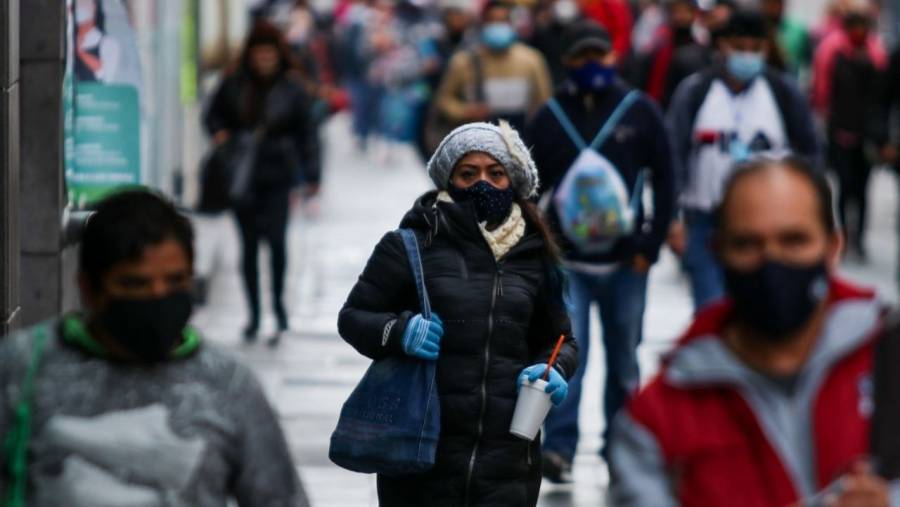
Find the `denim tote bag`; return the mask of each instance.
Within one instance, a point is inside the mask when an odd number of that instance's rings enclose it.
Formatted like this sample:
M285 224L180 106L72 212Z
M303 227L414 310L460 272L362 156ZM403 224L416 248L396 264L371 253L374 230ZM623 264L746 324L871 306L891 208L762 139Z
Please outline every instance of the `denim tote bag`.
M329 457L338 466L355 472L394 475L421 473L433 468L440 431L440 410L436 382L436 363L403 355L379 360L371 365L342 408L337 426L331 437ZM422 316L428 320L431 316L430 304L425 285L422 264L415 234L411 230L399 229L415 280Z

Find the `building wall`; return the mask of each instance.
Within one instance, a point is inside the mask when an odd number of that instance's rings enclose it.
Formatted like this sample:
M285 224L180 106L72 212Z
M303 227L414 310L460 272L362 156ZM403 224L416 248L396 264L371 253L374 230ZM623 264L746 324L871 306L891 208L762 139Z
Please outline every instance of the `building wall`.
M19 233L18 220L19 198L19 130L18 119L20 86L19 81L19 0L0 1L0 33L4 39L0 43L0 336L6 335L10 328L16 325L20 317L19 306Z
M26 326L59 314L66 306L66 296L74 291L74 280L71 276L72 255L65 256L61 230L65 199L63 180L63 131L62 84L64 70L65 4L57 0L19 0L21 26L27 22L27 29L19 30L20 52L20 143L21 169L19 183L20 200L19 207L20 247L20 274L19 297L22 310L19 324Z

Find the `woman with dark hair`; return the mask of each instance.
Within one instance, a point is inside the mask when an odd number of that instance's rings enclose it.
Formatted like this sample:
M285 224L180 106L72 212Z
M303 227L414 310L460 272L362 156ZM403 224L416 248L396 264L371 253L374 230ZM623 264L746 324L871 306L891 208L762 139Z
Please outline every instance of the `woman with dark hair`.
M575 373L578 357L563 299L563 286L554 239L530 199L537 194L537 168L519 135L506 124L473 123L457 128L444 139L428 164L428 172L437 188L417 200L400 225L415 232L420 244L425 281L433 311L431 321L424 318L418 305L414 281L399 234L387 233L376 248L341 312L338 324L340 335L365 356L376 359L402 354L437 362L437 384L440 401L441 425L435 467L424 474L404 477L378 476L378 493L380 506L535 506L541 480L540 437L529 443L509 433L519 385L542 374L560 335L565 335L565 343L549 375L548 391L556 405L566 397L568 377Z
M287 253L286 235L291 191L301 184L317 186L320 172L317 138L311 110L312 101L292 60L290 51L281 32L269 22L261 20L255 23L237 66L226 74L214 96L205 116L205 125L217 146L252 134L255 154L247 195L234 207L242 242L242 270L250 317L244 332L245 341L255 341L260 321L260 295L258 265L259 240L267 241L271 253L273 302L278 331L269 343L274 345L289 325L288 316L283 300Z

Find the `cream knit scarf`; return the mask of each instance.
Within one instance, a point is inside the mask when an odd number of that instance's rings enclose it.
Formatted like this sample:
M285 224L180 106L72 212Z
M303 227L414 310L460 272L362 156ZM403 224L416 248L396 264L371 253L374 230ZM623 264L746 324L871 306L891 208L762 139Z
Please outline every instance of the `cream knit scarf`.
M491 231L486 228L486 223L479 223L479 227L484 237L491 249L496 260L500 260L524 237L526 228L526 223L519 204L513 203L509 217L499 226ZM446 191L442 191L438 194L437 201L451 203L455 202Z

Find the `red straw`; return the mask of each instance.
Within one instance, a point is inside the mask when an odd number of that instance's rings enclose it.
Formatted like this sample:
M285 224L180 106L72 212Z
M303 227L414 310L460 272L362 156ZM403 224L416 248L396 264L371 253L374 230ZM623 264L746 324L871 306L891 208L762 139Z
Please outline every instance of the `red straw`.
M557 357L565 340L565 336L563 333L559 338L555 347L552 353L542 378L546 381L549 379L549 375L550 371L557 359Z

